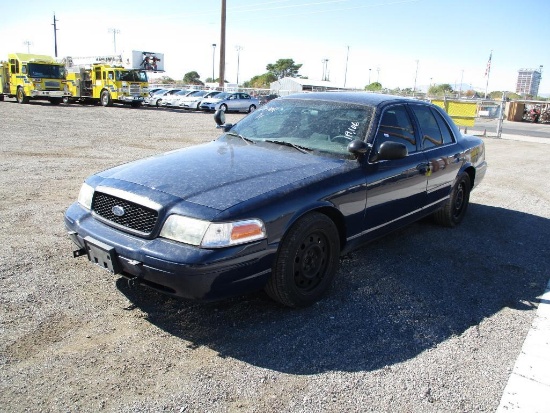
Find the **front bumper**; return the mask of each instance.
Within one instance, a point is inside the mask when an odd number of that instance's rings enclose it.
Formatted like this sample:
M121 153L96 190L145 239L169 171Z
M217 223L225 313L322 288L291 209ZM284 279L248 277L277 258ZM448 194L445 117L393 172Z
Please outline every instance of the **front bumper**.
M48 97L57 98L70 97L71 95L70 93L63 91L57 91L37 90L32 90L30 94L32 98L33 97Z
M270 274L275 252L274 247L269 247L266 240L228 248L207 250L161 238L145 239L125 233L96 220L88 210L76 203L69 207L65 215L65 225L71 239L77 247L74 256L87 255L93 262L94 258L90 256L90 249L95 250L99 245L105 251L110 248L114 263L107 265L97 264L127 278L134 279L140 283L167 294L195 300L217 300L259 290L263 288Z
M141 96L119 96L119 101L130 103L135 102L143 102L144 100L145 99Z

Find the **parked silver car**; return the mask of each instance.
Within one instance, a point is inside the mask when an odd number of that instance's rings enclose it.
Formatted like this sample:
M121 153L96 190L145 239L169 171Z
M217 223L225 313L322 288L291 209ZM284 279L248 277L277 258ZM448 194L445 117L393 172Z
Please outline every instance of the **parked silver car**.
M229 111L248 112L252 112L261 105L260 104L258 99L247 94L248 93L238 92L231 93L223 92L213 98L204 100L199 107L203 110L214 111L219 109L225 112Z

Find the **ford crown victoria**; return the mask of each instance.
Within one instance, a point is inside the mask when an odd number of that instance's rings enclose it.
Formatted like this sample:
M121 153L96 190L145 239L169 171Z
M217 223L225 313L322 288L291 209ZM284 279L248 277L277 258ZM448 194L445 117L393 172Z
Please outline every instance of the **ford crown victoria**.
M299 94L279 98L263 105L234 125L225 124L223 111L216 112L215 119L223 133L217 140L126 164L90 176L83 184L77 201L66 210L65 225L76 246L73 256L85 256L94 264L167 294L198 300L215 300L263 289L277 302L290 307L307 306L319 300L329 289L338 270L340 256L364 243L431 214L439 224L451 227L458 225L466 214L471 190L481 182L487 169L484 142L476 137L463 135L442 109L427 102L377 94L339 92Z

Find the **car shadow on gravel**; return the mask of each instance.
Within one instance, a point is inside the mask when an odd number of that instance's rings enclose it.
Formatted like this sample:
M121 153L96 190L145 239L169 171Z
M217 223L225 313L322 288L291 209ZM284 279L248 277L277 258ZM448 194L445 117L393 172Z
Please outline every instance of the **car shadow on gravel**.
M292 374L306 375L329 371L371 371L408 360L481 322L507 307L522 310L533 310L547 282L547 270L550 266L550 220L515 211L471 203L467 217L461 226L453 229L439 227L427 219L367 245L344 258L333 289L325 299L309 308L295 310L280 307L261 293L215 303L194 303L168 297L146 288L130 288L125 279L119 279L116 286L145 314L150 322L172 335L188 341L190 347L206 346L218 352L221 357L231 357L259 367Z

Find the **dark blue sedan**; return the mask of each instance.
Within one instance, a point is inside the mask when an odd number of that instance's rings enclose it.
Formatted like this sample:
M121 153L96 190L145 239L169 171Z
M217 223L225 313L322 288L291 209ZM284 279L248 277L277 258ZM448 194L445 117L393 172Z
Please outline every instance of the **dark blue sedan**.
M337 272L340 256L363 243L431 214L439 224L452 227L460 223L466 214L470 192L483 178L487 168L483 141L475 137L462 135L444 111L430 103L391 96L362 93L311 93L293 95L276 99L247 116L235 125L225 124L223 112L217 112L214 118L224 133L215 141L122 165L89 177L82 186L78 200L66 210L65 224L76 247L73 256L84 256L101 267L167 294L200 300L214 300L263 289L276 301L290 307L307 306L320 299L330 287Z

